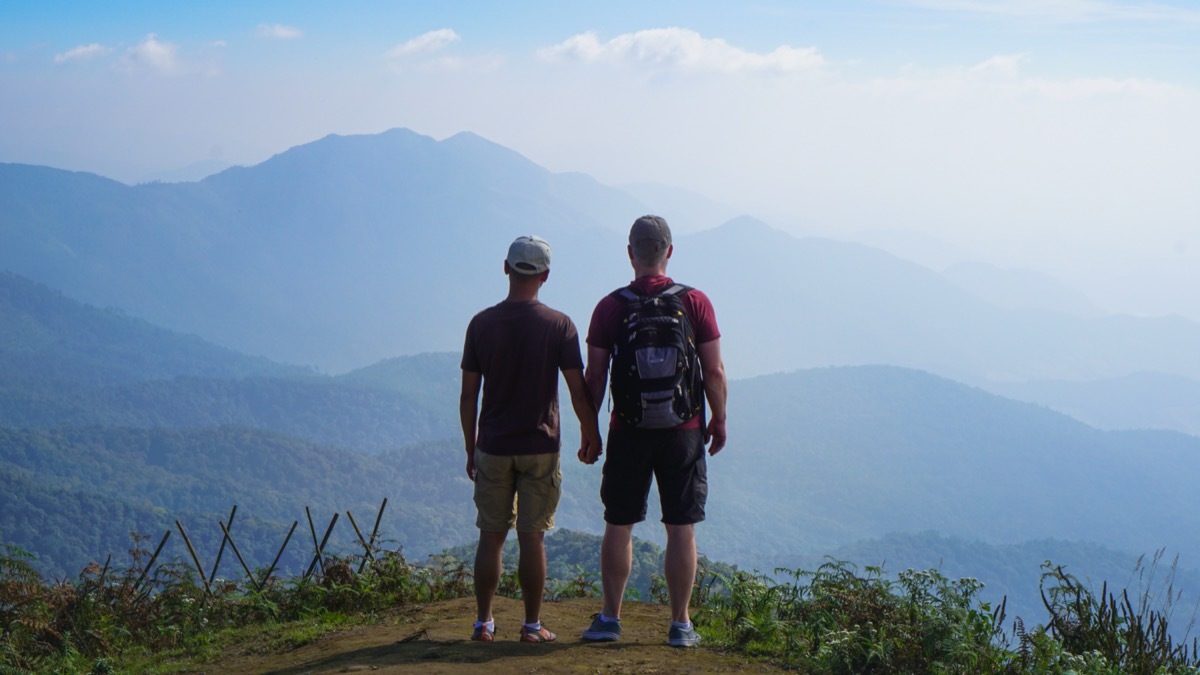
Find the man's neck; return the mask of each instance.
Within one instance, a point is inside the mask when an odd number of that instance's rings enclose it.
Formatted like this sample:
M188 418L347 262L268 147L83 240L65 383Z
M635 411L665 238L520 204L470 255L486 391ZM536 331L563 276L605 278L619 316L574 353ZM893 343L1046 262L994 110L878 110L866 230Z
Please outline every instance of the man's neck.
M635 279L639 279L647 277L660 276L665 276L666 272L666 265L658 265L645 267L639 266L635 264L633 267L635 274Z
M529 283L515 282L510 284L509 291L506 300L512 302L524 302L537 301L540 287L541 284Z

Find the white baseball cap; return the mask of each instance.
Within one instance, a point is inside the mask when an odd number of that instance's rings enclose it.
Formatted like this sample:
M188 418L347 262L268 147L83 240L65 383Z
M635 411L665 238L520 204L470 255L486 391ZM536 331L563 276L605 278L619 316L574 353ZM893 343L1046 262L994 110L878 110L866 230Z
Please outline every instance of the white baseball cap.
M536 236L520 236L510 244L506 260L510 268L520 274L529 275L540 274L549 270L551 258L551 246L543 239Z

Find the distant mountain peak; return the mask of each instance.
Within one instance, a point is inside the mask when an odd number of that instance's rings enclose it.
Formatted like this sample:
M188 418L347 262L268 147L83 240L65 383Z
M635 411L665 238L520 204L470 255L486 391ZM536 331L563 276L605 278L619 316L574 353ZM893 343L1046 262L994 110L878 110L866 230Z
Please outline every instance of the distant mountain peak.
M443 142L450 143L461 143L472 142L484 144L491 146L504 147L471 131L460 131L446 138Z
M718 230L743 230L750 229L763 232L767 231L782 232L784 231L771 226L759 219L748 215L741 215L727 221L716 228Z
M440 145L466 160L506 173L516 170L524 171L529 175L551 175L550 171L539 165L518 152L469 131L462 131L441 141Z

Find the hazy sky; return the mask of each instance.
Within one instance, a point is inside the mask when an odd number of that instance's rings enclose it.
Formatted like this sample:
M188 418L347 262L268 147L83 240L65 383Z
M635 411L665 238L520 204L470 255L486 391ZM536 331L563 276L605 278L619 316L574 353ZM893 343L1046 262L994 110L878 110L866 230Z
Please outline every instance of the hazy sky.
M653 1L589 3L547 2L353 2L326 3L0 2L0 160L91 171L131 183L206 159L248 165L325 135L372 133L403 126L439 139L467 129L515 150L553 171L583 171L610 185L649 180L696 190L795 233L886 240L936 266L960 257L1048 272L1083 291L1106 309L1141 314L1177 313L1200 318L1200 3L1099 0L876 0L811 2ZM942 242L941 248L914 249L918 234Z

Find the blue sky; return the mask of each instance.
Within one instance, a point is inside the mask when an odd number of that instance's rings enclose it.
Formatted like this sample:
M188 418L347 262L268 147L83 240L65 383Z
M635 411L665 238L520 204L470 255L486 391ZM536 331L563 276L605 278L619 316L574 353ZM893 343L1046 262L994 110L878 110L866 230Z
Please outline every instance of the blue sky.
M838 2L357 2L327 3L0 2L0 160L90 171L133 183L202 161L249 164L328 134L362 134L403 126L439 139L467 129L513 149L554 171L583 171L608 184L651 181L684 187L728 203L790 231L882 243L934 267L965 259L1045 271L1085 292L1104 308L1140 314L1180 313L1200 321L1200 132L1200 3L1094 0L882 0Z

